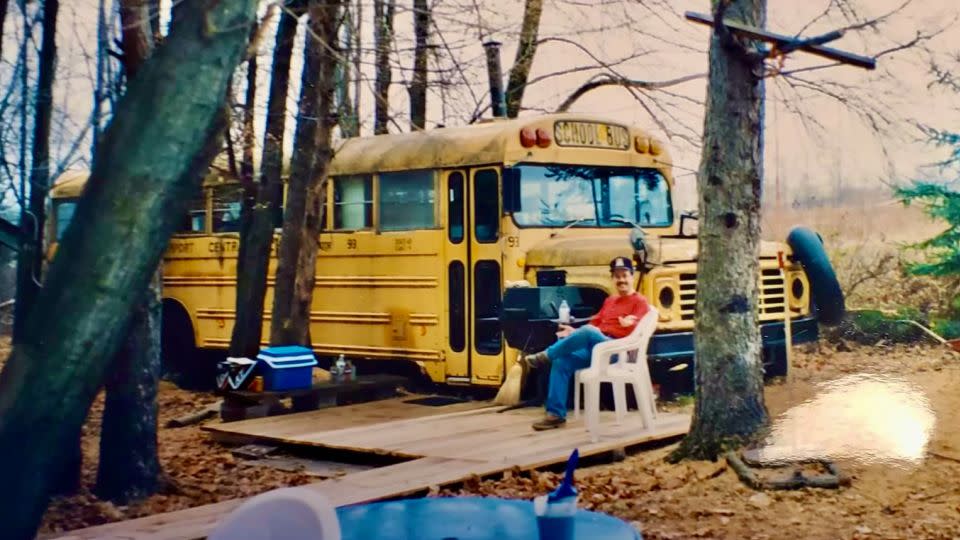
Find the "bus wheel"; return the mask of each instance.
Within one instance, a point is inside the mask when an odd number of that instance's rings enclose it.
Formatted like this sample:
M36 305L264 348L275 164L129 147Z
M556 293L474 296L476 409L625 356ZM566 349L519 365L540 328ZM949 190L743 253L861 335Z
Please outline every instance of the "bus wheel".
M162 308L161 337L161 353L163 377L183 388L198 389L213 386L214 382L212 370L203 369L204 359L200 350L196 347L192 325L189 316L182 306L174 301L164 300ZM210 380L204 381L207 377L205 371L211 371Z
M794 256L802 264L810 283L810 292L819 322L828 325L837 325L843 320L845 313L845 305L844 296L838 280L826 253L821 237L810 229L803 227L796 227L790 231L787 241L793 251Z

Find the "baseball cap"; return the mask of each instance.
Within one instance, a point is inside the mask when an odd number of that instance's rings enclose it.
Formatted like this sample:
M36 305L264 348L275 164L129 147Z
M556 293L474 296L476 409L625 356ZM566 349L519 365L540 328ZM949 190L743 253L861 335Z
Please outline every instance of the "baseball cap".
M631 259L626 257L615 257L610 263L610 271L612 272L618 269L625 269L631 272L635 271L634 270L633 265Z

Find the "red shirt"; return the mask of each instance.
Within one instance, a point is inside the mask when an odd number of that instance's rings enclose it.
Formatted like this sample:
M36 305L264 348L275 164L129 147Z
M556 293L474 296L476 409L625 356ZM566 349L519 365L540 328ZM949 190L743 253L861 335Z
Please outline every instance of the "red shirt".
M629 315L637 316L637 322L650 310L646 298L635 292L625 296L616 294L607 298L598 313L590 320L590 324L597 327L606 335L613 338L624 338L632 332L637 323L627 327L620 326L619 317Z

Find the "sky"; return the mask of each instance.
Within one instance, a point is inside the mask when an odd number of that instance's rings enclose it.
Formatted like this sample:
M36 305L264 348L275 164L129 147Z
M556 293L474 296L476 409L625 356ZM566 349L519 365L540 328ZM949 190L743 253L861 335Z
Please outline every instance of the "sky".
M765 192L782 202L828 200L849 188L883 189L884 185L938 172L923 166L943 158L945 152L926 143L916 123L949 130L957 126L960 95L930 85L930 62L945 63L960 50L960 7L947 0L913 0L875 25L852 30L829 46L868 56L907 43L919 34L939 34L917 47L881 57L874 72L844 65L767 78L765 151ZM541 44L534 62L522 116L552 111L577 87L599 73L612 73L638 80L661 81L706 72L709 28L684 20L684 11L709 12L708 0L546 0L540 31ZM502 65L507 71L513 63L523 6L520 0L432 0L435 24L430 40L435 47L428 100L428 126L464 124L488 99L482 42L493 39L502 42ZM679 209L695 206L695 173L699 163L698 139L702 130L706 79L697 80L636 96L621 88L611 87L588 93L570 110L605 116L644 127L666 141L674 155ZM97 0L77 0L62 5L58 31L59 55L56 101L54 153L64 167L87 167L93 82L96 71L96 38ZM837 0L769 0L767 30L784 34L817 35L887 14L904 4L904 0L847 0L842 11ZM394 131L408 130L406 84L410 75L412 38L411 0L397 1L394 85L390 97ZM262 132L273 39L274 16L259 47L258 128ZM12 8L5 34L0 80L10 86L18 36L22 33L22 16ZM291 70L286 147L290 150L299 87L303 34L302 24ZM361 106L364 135L372 131L372 56L364 55ZM781 71L813 68L830 63L808 54L794 53L786 58ZM360 0L364 48L372 46L372 0ZM169 1L162 2L161 22L166 25ZM117 0L105 0L109 9ZM269 10L265 1L261 16Z

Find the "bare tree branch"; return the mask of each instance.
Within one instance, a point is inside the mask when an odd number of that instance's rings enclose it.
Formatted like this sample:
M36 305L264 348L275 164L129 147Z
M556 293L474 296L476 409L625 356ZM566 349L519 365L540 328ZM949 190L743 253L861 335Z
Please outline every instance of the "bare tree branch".
M602 75L596 80L590 81L582 85L569 96L556 110L558 112L566 112L579 99L585 94L593 90L606 86L621 86L628 89L637 89L654 90L673 86L694 80L706 78L706 73L699 73L670 80L662 81L645 81L622 78L617 76Z

